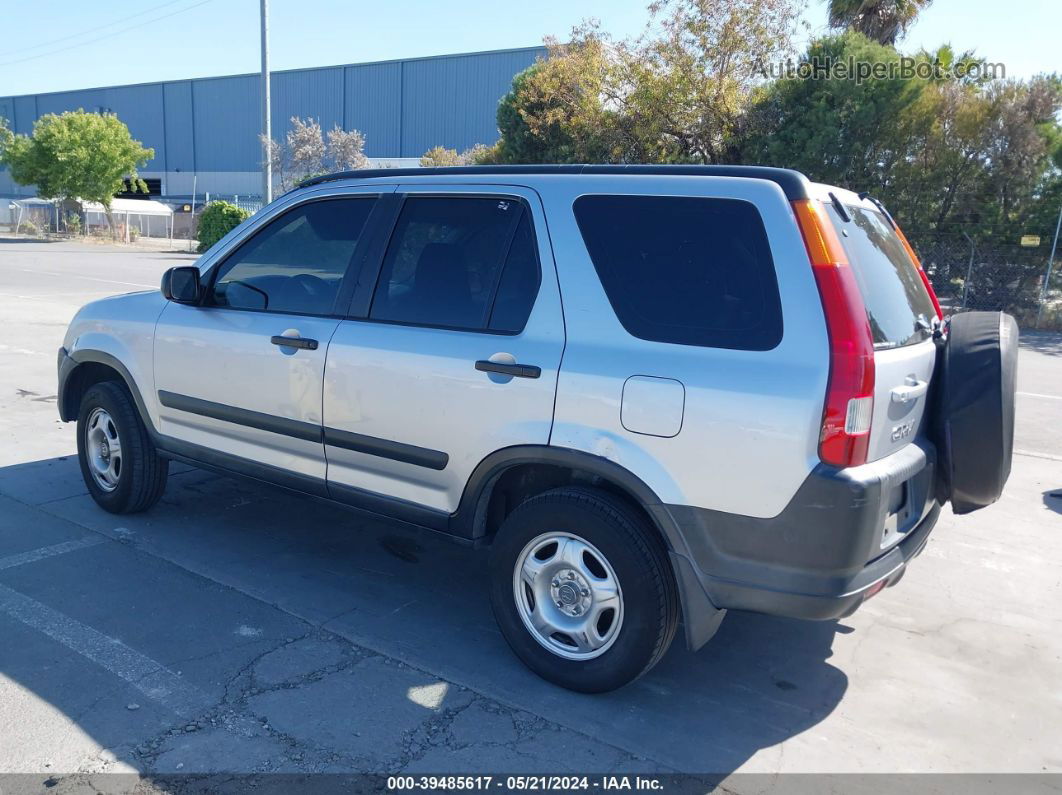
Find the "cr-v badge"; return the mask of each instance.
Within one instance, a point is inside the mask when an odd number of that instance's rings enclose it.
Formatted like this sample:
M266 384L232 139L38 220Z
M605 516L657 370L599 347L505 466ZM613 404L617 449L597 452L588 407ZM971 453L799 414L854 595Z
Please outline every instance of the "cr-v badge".
M914 423L913 421L893 427L891 434L891 442L897 442L910 436L914 429Z

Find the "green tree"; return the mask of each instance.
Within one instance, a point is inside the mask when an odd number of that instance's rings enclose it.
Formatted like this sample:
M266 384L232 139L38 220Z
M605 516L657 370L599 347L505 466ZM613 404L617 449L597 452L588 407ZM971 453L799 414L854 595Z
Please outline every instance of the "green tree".
M933 0L829 0L829 23L834 29L856 31L881 44L894 45L903 35L923 8L927 7Z
M96 202L103 205L110 221L112 200L115 194L126 188L126 182L135 189L147 192L147 188L137 171L154 156L154 150L143 146L131 137L128 127L113 114L90 113L80 109L60 114L47 114L36 121L32 136L14 135L7 131L0 133L0 161L9 167L14 181L23 185L35 185L41 198L78 199Z
M726 162L732 158L730 143L742 114L765 77L753 66L774 61L790 53L801 4L793 0L661 0L650 5L651 19L644 33L636 39L615 41L593 24L575 29L567 44L548 40L549 56L515 77L511 91L500 102L497 118L501 137L497 157L506 162Z
M954 64L974 58L968 52L958 57L940 50L915 57L942 67L927 76L907 78L894 75L860 81L857 77L816 79L798 77L778 79L765 88L743 121L740 153L745 162L761 162L799 169L815 180L869 191L883 200L899 218L912 238L933 234L948 226L968 225L970 234L983 236L1031 213L1044 180L1057 171L1053 161L1062 141L1057 115L1062 107L1062 93L1057 77L1038 77L1028 81L968 79ZM850 61L899 65L900 54L855 32L818 40L812 44L802 62L826 65Z
M611 81L612 66L605 53L605 47L595 29L575 31L572 42L564 45L548 39L549 57L536 63L514 77L511 90L501 99L497 113L497 122L501 136L497 146L498 160L509 163L613 162L615 154L608 142L613 127L604 99L606 83Z
M10 146L14 139L14 135L7 125L7 119L0 117L0 162L6 162L2 160L3 154Z
M925 81L892 76L862 81L851 75L846 78L802 75L798 70L797 76L780 78L765 87L741 123L740 157L745 161L797 168L821 181L879 192L888 182L893 166L906 155L909 137L909 110L919 102ZM900 55L895 50L871 41L861 34L849 33L813 41L801 63L815 66L825 73L835 63L861 62L899 65Z
M223 201L212 201L204 209L199 218L196 236L199 244L197 249L201 253L206 251L213 245L250 216L249 212L231 203Z

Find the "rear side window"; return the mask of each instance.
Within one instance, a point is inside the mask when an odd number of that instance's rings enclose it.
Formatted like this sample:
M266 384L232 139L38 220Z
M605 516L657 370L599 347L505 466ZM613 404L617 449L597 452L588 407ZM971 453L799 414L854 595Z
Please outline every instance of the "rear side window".
M368 317L375 320L466 330L484 330L517 333L523 329L539 288L539 269L529 213L520 202L509 198L448 197L409 197L405 202L387 251Z
M574 210L581 233L601 282L619 321L630 334L651 341L743 350L769 350L781 342L782 316L775 271L763 222L754 204L739 200L714 198L647 196L584 196L575 201Z
M855 276L865 304L876 348L898 347L922 342L931 335L929 323L936 313L930 297L915 266L895 231L882 213L857 206L844 206L852 221L845 222L831 203L825 203Z

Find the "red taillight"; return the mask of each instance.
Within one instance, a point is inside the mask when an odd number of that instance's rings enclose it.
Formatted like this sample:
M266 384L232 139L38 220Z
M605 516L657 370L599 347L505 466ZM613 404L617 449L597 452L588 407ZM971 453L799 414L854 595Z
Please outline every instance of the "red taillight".
M896 226L896 232L906 251L915 265L935 309L937 314L938 318L943 319L943 314L941 306L930 281L922 266L918 257L913 248L900 228Z
M832 224L821 209L811 200L797 200L792 203L815 276L825 316L830 348L830 370L818 454L823 462L838 467L858 466L866 462L872 416L875 375L873 339L864 303L846 255Z

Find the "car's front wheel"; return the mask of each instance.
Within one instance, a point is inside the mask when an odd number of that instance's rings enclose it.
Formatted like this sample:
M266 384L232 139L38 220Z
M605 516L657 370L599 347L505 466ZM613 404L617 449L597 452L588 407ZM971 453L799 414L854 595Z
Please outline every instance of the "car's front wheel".
M77 426L77 442L79 461L83 477L90 494L97 504L109 512L121 514L143 511L155 504L164 492L168 475L168 461L159 456L127 390L116 382L101 382L90 387L82 397Z
M632 507L607 492L574 487L551 490L521 503L506 519L493 542L491 554L491 596L493 610L506 641L525 664L548 681L570 689L585 692L604 692L623 686L648 671L663 656L674 637L679 611L675 582L661 540Z

